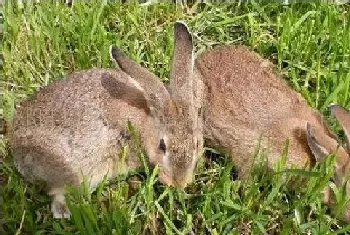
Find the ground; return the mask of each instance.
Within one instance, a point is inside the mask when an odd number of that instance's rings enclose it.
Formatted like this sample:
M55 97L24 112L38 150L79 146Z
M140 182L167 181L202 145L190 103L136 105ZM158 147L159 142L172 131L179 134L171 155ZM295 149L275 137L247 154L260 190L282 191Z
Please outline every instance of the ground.
M130 4L74 3L71 8L61 4L42 4L14 5L5 5L4 10L2 51L4 61L1 85L2 101L1 112L6 120L13 114L14 104L56 79L61 79L68 73L86 68L116 66L109 59L108 49L111 44L117 45L132 58L160 77L166 83L168 79L173 43L173 23L180 19L187 22L194 35L197 55L207 48L222 44L245 44L265 58L270 59L293 89L301 93L312 107L319 109L327 118L333 129L342 137L343 133L326 108L332 101L350 109L350 4L340 5L312 3L285 6L277 3L252 4L214 4L200 5L193 11L168 4L152 4L144 5ZM120 177L108 184L103 182L92 195L84 186L68 189L68 204L73 216L70 221L53 219L49 208L50 200L43 192L42 186L27 184L16 171L6 148L6 143L2 142L1 174L2 234L343 234L350 230L350 226L336 219L336 211L332 212L321 202L321 190L330 178L328 165L315 167L312 172L296 171L274 174L259 167L252 169L251 177L245 180L236 179L233 173L234 163L210 148L197 166L195 181L184 191L172 189L159 183L156 175L157 171L149 168ZM286 186L292 182L301 186L292 190ZM276 171L283 171L283 156ZM307 176L307 180L298 181L296 175Z

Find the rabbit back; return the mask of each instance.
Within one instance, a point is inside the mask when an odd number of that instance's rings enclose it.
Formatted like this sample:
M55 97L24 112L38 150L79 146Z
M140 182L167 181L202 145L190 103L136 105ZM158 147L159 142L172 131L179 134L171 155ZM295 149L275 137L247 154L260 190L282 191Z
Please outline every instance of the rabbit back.
M200 71L206 87L204 131L205 139L214 145L229 146L228 150L233 156L235 162L241 163L242 174L247 171L250 166L252 155L256 148L257 142L261 136L260 150L266 150L270 163L275 162L281 155L286 145L286 140L289 139L289 153L287 165L293 165L303 166L310 163L311 152L307 144L305 129L306 122L309 121L314 126L323 126L323 117L315 110L309 107L305 99L298 93L290 88L286 82L277 74L272 63L264 59L244 46L222 46L206 52L199 56L195 62ZM327 128L326 132L331 134Z
M92 186L96 184L106 175L110 177L116 174L116 169L122 169L133 168L140 164L132 149L129 157L123 166L116 167L122 151L122 146L134 146L127 131L127 123L129 119L136 127L142 127L147 123L152 129L152 122L149 117L149 111L144 99L137 97L138 92L134 92L134 99L122 99L126 92L131 92L138 87L132 84L128 87L132 90L128 91L118 89L120 83L130 83L130 77L121 71L102 69L93 69L85 71L73 73L63 80L57 81L41 90L20 105L13 120L10 142L13 152L15 163L22 174L32 181L43 180L49 185L61 186L67 184L78 184L82 179L83 175L90 177Z

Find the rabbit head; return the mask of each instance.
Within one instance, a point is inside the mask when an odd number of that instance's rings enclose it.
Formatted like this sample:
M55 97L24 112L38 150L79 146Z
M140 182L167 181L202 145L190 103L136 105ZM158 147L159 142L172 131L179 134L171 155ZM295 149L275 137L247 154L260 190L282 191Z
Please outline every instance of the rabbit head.
M350 133L350 115L349 111L342 107L331 103L330 108L331 112L336 118L341 125L343 127L346 139L346 149L339 145L337 140L324 133L320 128L316 128L308 123L307 124L307 138L308 144L311 150L317 161L322 161L331 154L336 154L335 163L335 173L333 179L335 184L339 187L342 187L345 183L346 189L346 194L349 198L350 194L350 183L348 182L350 175L350 147L349 143ZM325 196L325 202L329 204L334 204L334 199L331 192L329 190L331 189L326 189ZM350 221L350 205L349 201L345 207L343 217L345 221Z
M176 22L174 28L175 40L174 49L170 79L170 83L167 89L161 81L153 74L144 69L141 77L135 67L140 66L126 56L116 47L111 47L111 55L118 64L121 69L137 81L149 97L150 102L154 102L150 107L154 107L151 111L154 116L160 121L159 126L164 128L160 131L163 133L159 141L159 150L163 152L163 159L155 159L149 155L150 163L159 164L160 168L159 176L161 181L169 185L182 188L192 181L194 169L198 158L201 154L203 149L202 124L200 98L202 86L193 74L193 50L192 37L189 32L187 27L184 23Z

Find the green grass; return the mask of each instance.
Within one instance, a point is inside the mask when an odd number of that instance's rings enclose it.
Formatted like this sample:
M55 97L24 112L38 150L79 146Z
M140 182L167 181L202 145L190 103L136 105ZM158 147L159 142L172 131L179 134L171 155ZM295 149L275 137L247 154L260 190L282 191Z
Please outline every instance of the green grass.
M350 108L350 4L339 6L324 4L297 4L287 7L275 3L261 4L209 4L198 8L196 14L191 15L174 5L160 4L142 6L135 4L122 5L88 4L76 3L72 9L62 5L47 4L25 5L23 9L14 5L4 7L4 17L2 51L4 60L1 84L2 103L1 112L7 119L13 114L14 104L56 79L61 79L70 72L93 67L114 67L109 58L108 50L110 44L117 44L132 58L156 74L165 82L168 78L173 42L173 21L180 19L185 20L193 32L197 53L218 44L246 44L263 56L274 62L291 86L305 97L310 105L317 108L326 115L332 125L339 134L343 134L328 113L327 106L331 101ZM196 170L196 180L184 191L178 191L160 184L157 179L157 169L121 176L111 183L102 183L94 193L90 194L85 186L68 189L68 204L73 216L71 221L53 219L49 209L50 199L45 195L41 186L26 184L13 166L3 143L4 156L1 160L1 186L2 223L1 234L197 234L345 234L350 226L338 221L321 200L321 190L327 183L331 174L329 163L316 167L312 172L298 171L284 171L284 156L276 167L276 174L264 170L261 164L263 156L259 156L258 167L253 168L250 178L245 180L233 180L233 162L208 150L207 157L201 159ZM131 182L131 175L137 175L141 182L136 188ZM300 180L296 175L308 175L307 179ZM293 189L286 187L291 184L299 185Z

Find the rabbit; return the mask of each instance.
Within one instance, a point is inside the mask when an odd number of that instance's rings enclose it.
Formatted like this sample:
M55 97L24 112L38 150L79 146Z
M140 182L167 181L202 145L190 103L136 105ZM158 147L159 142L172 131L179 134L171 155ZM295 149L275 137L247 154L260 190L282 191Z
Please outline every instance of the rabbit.
M187 25L180 21L176 21L174 25L175 38L170 77L170 83L167 88L172 99L165 106L166 110L163 112L165 116L167 129L171 131L167 134L177 139L182 139L183 142L168 141L166 144L176 152L165 161L169 167L159 174L160 179L167 184L175 186L179 188L183 188L190 182L192 182L194 170L199 157L203 155L204 150L203 129L202 104L204 88L203 84L196 75L198 72L194 71L192 63L193 41L192 36L189 32ZM164 85L157 76L150 72L145 76L139 76L135 68L139 66L137 63L131 60L120 50L114 47L111 54L113 58L119 66L121 70L137 80L138 84L152 97L156 95L160 88ZM150 84L151 80L154 83Z
M301 95L289 87L285 80L281 79L272 63L264 59L244 46L230 46L221 46L204 52L195 59L194 68L200 74L194 74L204 83L203 116L203 137L207 145L212 147L219 146L225 149L232 157L239 170L240 177L245 178L251 166L257 143L260 139L260 151L266 152L270 168L279 159L286 145L286 140L289 140L287 167L296 166L300 168L312 165L314 160L321 161L331 153L336 154L335 175L337 187L341 187L350 173L349 141L347 150L338 143L336 135L331 131L320 112L310 107ZM331 108L342 125L348 138L350 129L350 113L343 108L333 104ZM343 220L350 222L350 202L344 209ZM347 183L347 195L350 196L350 183ZM325 199L326 203L331 204L329 199Z
M43 88L23 102L17 107L15 115L10 121L8 137L15 165L21 175L30 182L44 182L46 186L46 192L52 197L51 209L54 218L70 218L70 213L65 203L65 186L77 186L85 179L89 179L92 191L105 177L109 180L119 174L123 174L142 165L140 160L138 147L127 128L128 120L132 123L139 133L142 145L145 150L149 165L159 165L159 178L161 182L181 188L190 181L194 170L195 162L203 150L202 131L197 123L199 119L195 111L193 95L186 91L192 89L192 82L185 75L191 73L190 67L186 68L174 66L172 73L183 73L185 80L179 80L170 91L151 73L126 57L118 48L111 46L110 50L111 58L118 57L129 62L122 67L134 70L132 77L120 69L90 69L72 73L62 80L58 80ZM127 158L121 159L127 145L129 149ZM135 80L133 76L139 77L141 82ZM175 60L181 60L175 56Z
M193 43L187 25L179 20L175 25L174 39L175 43L174 57L183 59L173 61L173 67L190 68L194 71L186 75L188 79L193 81L193 94L198 113L198 117L203 119L197 122L203 131L203 138L207 147L219 147L231 155L234 162L238 168L239 177L245 178L249 172L257 145L260 140L260 151L266 153L270 168L280 157L285 148L287 139L289 140L287 167L295 166L301 168L313 165L315 160L320 162L330 153L336 153L335 182L339 188L350 174L349 141L347 143L347 151L338 143L336 135L331 131L320 112L310 107L301 95L289 87L285 80L281 79L272 63L264 59L244 46L222 46L206 51L194 59L194 52L187 46ZM345 109L333 104L331 108L342 125L348 138L350 129L349 114ZM173 72L170 77L170 84L179 79L184 81L183 74L180 69L179 74ZM344 209L344 220L350 222L350 202ZM330 205L332 200L326 188L324 201ZM134 77L133 71L122 66L122 70ZM350 183L347 183L347 195L350 195ZM175 28L184 29L180 35ZM121 64L124 62L116 60Z

